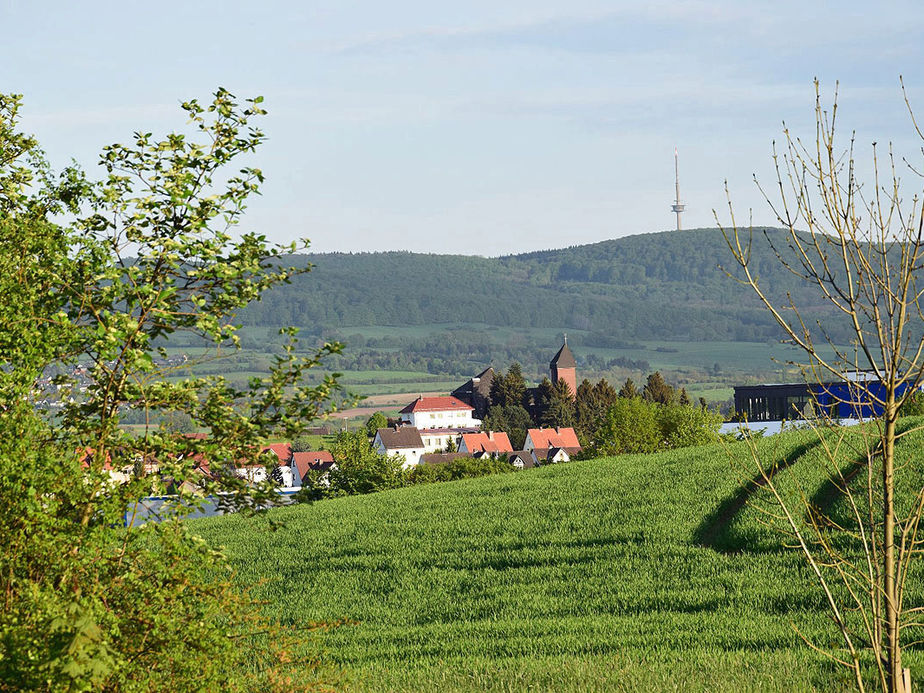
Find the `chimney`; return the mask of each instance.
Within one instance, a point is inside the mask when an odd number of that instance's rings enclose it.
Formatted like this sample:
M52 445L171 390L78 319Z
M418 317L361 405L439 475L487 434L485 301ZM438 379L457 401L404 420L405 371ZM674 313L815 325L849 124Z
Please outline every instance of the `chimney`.
M495 440L494 439L494 433L493 431L489 431L488 434L488 439L491 441Z

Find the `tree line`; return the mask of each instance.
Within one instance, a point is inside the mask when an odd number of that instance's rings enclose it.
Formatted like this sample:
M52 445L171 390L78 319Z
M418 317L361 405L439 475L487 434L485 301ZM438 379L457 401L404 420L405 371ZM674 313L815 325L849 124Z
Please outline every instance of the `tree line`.
M506 373L498 370L492 383L489 404L483 422L484 430L505 431L515 449L521 449L529 427L573 427L585 451L584 455L592 457L626 453L640 453L707 443L716 439L723 419L719 413L709 410L703 397L695 403L691 401L684 388L677 389L666 382L658 371L650 374L640 391L629 377L618 391L604 377L593 384L585 378L573 394L563 379L554 384L546 377L536 389L527 388L519 363L513 363Z

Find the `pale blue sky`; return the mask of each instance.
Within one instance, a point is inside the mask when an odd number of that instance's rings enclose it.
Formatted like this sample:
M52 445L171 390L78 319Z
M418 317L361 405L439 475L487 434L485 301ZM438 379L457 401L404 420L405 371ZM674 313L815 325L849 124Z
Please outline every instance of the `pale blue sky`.
M308 236L318 251L399 249L491 255L570 245L673 228L673 148L679 147L685 227L713 226L712 208L724 206L723 180L727 178L741 212L753 205L756 222L772 221L752 185L751 174L770 178L770 146L785 119L792 130L812 136L813 76L818 76L829 93L839 78L843 124L858 129L858 142L894 140L903 151L915 151L897 77L903 74L913 100L924 115L924 7L918 2L605 2L594 0L426 1L176 2L0 0L0 89L25 94L24 127L38 136L55 164L74 158L92 172L102 145L128 140L133 130L161 132L183 126L178 103L224 86L239 96L263 95L269 114L262 124L270 139L256 160L268 176L263 197L252 204L245 225L279 241Z

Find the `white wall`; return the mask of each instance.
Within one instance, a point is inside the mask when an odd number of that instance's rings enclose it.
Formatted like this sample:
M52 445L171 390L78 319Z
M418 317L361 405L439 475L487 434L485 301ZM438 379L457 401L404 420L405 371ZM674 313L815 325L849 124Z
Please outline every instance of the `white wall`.
M481 426L481 420L473 418L471 410L460 411L456 410L449 411L415 412L400 415L403 420L420 429L445 428L477 428Z

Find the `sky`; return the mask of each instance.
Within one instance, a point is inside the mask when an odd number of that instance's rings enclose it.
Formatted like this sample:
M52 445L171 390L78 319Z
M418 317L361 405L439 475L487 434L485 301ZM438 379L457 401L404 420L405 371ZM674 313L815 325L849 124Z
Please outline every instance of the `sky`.
M711 226L729 219L724 181L728 182L737 217L763 225L776 221L752 180L773 183L772 142L781 138L784 121L790 132L814 142L815 77L828 104L839 81L839 118L846 136L855 128L861 164L874 140L920 160L921 154L902 96L898 75L924 118L924 5L910 2L815 2L528 0L404 1L103 1L0 0L0 90L24 94L22 128L36 135L54 166L76 161L95 176L102 146L129 141L134 130L165 134L186 124L179 103L225 87L240 98L263 95L268 113L261 124L269 139L252 161L268 176L261 197L251 202L242 226L280 243L308 237L315 252L397 250L491 256L581 244L674 228L674 149L678 148L684 228Z

